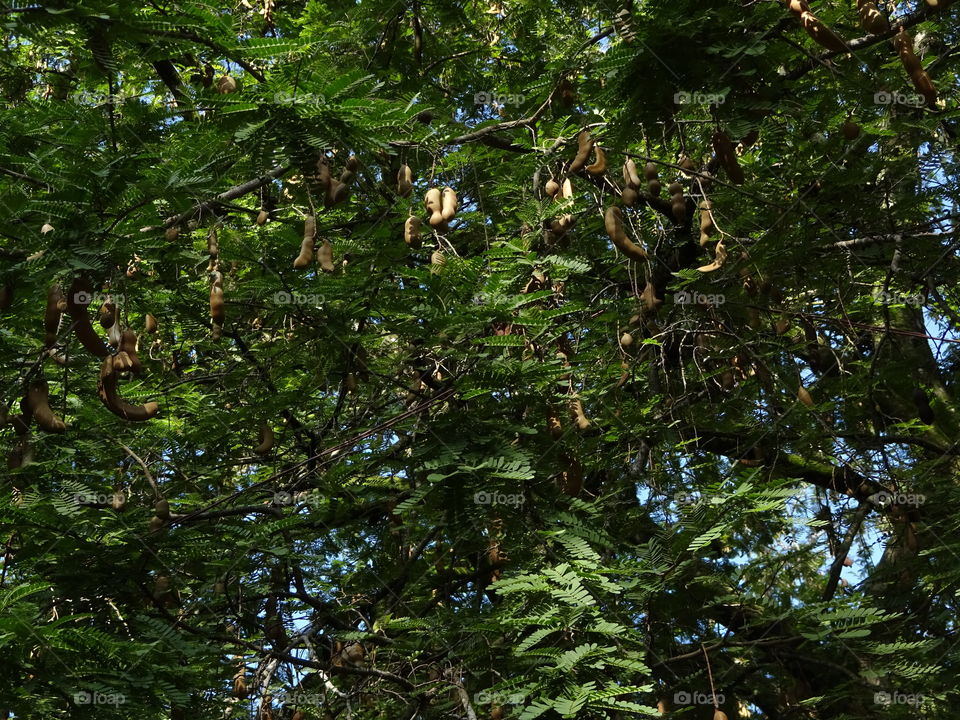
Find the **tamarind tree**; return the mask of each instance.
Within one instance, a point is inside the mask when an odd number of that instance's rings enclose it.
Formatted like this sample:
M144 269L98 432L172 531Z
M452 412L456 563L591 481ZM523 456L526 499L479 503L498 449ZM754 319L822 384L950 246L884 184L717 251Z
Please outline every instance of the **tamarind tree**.
M695 718L948 718L957 700L960 464L957 118L958 8L943 0L583 3L522 0L447 2L33 2L18 0L1 9L5 50L0 60L0 453L5 464L0 502L0 718L468 718L621 718L670 714Z

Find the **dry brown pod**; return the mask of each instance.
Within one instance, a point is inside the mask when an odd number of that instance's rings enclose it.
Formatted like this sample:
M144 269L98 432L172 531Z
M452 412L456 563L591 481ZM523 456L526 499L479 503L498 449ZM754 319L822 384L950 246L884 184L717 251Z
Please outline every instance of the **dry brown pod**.
M570 178L565 178L562 184L561 189L561 197L564 199L572 199L574 196L574 192L572 182Z
M259 455L266 455L271 451L274 445L275 435L273 429L266 422L260 424L258 431L258 443L254 448L254 452Z
M639 199L639 193L632 187L629 186L624 188L621 194L621 198L624 205L628 207L634 207Z
M712 272L722 267L726 261L728 254L722 239L721 239L714 248L715 257L714 261L707 265L696 268L700 272Z
M449 187L444 187L442 191L441 202L441 215L444 222L447 222L453 219L458 208L458 199L454 190Z
M108 328L107 337L108 343L115 348L119 346L121 339L121 327L119 323L115 322Z
M700 215L700 244L703 248L708 243L715 230L715 227L712 215L712 209L713 205L710 200L704 199L699 203Z
M165 230L165 240L169 242L173 242L177 240L179 235L179 228L175 225L170 227Z
M333 253L332 246L328 239L324 238L317 250L317 260L322 271L329 273L334 272L335 268L333 260Z
M146 421L155 416L159 410L158 404L154 402L149 402L139 406L130 405L118 395L118 373L114 367L114 358L110 355L102 362L98 386L98 393L105 406L112 412L122 418L131 421Z
M310 265L313 259L314 248L315 240L311 237L304 237L301 244L300 252L293 262L294 269L305 269Z
M107 296L98 311L98 323L105 329L109 329L113 327L117 320L117 306L113 301L111 296Z
M233 682L232 693L233 697L239 699L245 699L248 697L249 693L243 670L240 670L234 678Z
M214 324L222 326L225 318L225 309L224 294L222 288L216 285L212 285L210 291L209 306L210 304L210 315Z
M586 166L590 153L594 147L594 143L588 130L582 130L578 136L578 150L569 168L569 173L575 173Z
M397 194L400 196L405 198L410 196L413 189L411 168L404 163L400 168L397 175Z
M649 181L658 179L658 169L656 164L652 162L648 162L645 164L644 173L645 179Z
M53 433L63 433L66 429L66 425L52 410L49 405L49 390L46 381L39 380L31 384L21 404L21 408L24 414L24 418L32 417L43 431Z
M573 397L570 401L570 409L571 415L580 431L585 430L591 426L591 422L585 414L581 399L578 397Z
M872 34L882 34L889 31L890 27L887 19L879 9L875 3L870 0L857 0L857 7L861 25L864 30Z
M147 313L145 317L145 331L150 334L156 333L158 329L158 324L156 318L151 313Z
M404 242L412 249L418 249L422 246L421 229L422 224L420 218L411 215L405 222L404 227Z
M235 79L229 75L224 74L217 80L217 90L219 94L229 94L237 91L238 85Z
M270 215L269 211L265 209L261 209L258 214L255 222L259 226L265 225L268 220Z
M62 288L59 284L55 283L49 287L47 295L47 302L44 317L45 343L45 347L52 347L56 342L61 316L66 308L66 300Z
M645 312L654 314L663 301L657 297L655 285L648 279L640 296L641 303Z
M168 521L170 518L170 510L169 503L166 499L162 498L155 502L155 515L164 521Z
M637 261L642 261L647 259L647 255L644 249L630 240L624 231L622 211L617 206L611 206L606 210L605 217L605 229L613 244L628 257Z
M641 180L638 173L634 159L628 157L624 164L623 170L624 182L636 189L640 188Z
M661 182L656 179L647 181L648 190L649 194L653 196L659 196L661 192L662 188Z
M442 196L440 188L429 188L425 194L423 203L425 208L430 215L428 222L433 227L438 227L444 225L444 220L442 210Z
M739 165L733 144L729 136L725 131L717 130L714 134L712 140L713 146L719 161L732 183L739 185L744 183L745 177L742 169Z
M586 171L593 176L600 176L607 170L607 162L605 153L600 145L595 145L595 162L585 167Z
M137 347L138 339L136 333L132 330L128 328L120 333L120 339L118 345L118 352L114 357L114 368L118 371L129 371L136 376L142 372L142 365L137 353Z
M75 278L67 294L67 310L73 322L75 336L90 353L99 358L104 358L110 355L109 350L92 326L87 308L92 299L92 289L87 281L81 278Z
M713 720L728 720L726 713L718 709L716 709L714 713Z
M933 107L936 105L938 98L938 93L927 72L922 68L911 73L911 80L913 81L915 89L922 95L923 95L928 106Z
M808 390L801 384L798 388L797 394L798 400L808 407L814 407L814 402Z
M859 125L848 118L844 122L841 127L841 132L844 138L848 141L855 140L861 134L861 129Z
M544 190L547 196L554 199L561 192L561 186L555 179L551 178L546 182Z
M342 202L349 197L349 185L337 180L332 180L328 186L326 201L326 206L333 206Z
M789 10L799 16L802 13L809 10L806 0L784 0Z
M552 413L548 415L547 422L547 429L552 439L556 440L563 436L562 424L559 418Z
M623 347L630 347L633 343L633 336L628 332L624 332L620 339L620 345Z
M214 258L218 257L219 253L218 233L216 227L212 227L208 230L207 237L207 251L208 255Z
M831 28L828 26L810 11L804 11L800 13L801 23L808 34L814 41L829 50L843 53L850 52L849 48L843 40L833 32Z
M165 526L165 522L160 518L154 515L148 523L148 531L151 533L159 533Z

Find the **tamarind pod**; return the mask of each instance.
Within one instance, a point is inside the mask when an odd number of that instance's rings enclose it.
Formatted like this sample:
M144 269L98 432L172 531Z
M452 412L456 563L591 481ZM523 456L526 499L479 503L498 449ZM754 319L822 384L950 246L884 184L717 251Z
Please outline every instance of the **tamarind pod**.
M121 329L119 323L115 323L108 329L107 336L108 344L116 348L119 346L121 339Z
M444 223L442 211L442 201L441 190L437 188L429 188L425 194L424 199L424 207L430 213L429 224L434 227L438 227Z
M658 179L658 168L656 164L652 162L646 162L644 170L644 174L645 178L649 181Z
M340 183L344 185L348 185L354 181L355 177L355 173L345 168L341 173L339 179Z
M229 75L224 74L217 80L217 92L220 94L228 94L236 92L238 86L236 80Z
M108 330L113 327L117 319L117 306L112 300L111 296L107 296L98 311L98 321L101 327Z
M802 403L808 407L813 407L815 403L814 402L811 395L807 389L801 384L798 388L797 395L798 400Z
M547 196L555 199L557 195L561 192L561 187L559 183L552 178L547 181L544 188Z
M677 223L684 223L687 217L687 205L686 201L682 195L675 195L671 207L672 214Z
M853 122L848 118L841 127L842 134L847 141L855 140L861 134L861 129L859 125Z
M139 406L135 406L125 401L119 396L117 385L118 376L114 364L114 358L109 356L102 362L98 385L98 394L107 409L122 418L129 421L146 421L155 416L159 410L157 402L149 402Z
M553 440L557 440L561 438L563 434L562 424L559 417L558 417L552 413L547 417L547 428L550 435Z
M258 443L254 448L254 452L259 455L265 455L270 452L274 444L275 437L274 432L270 426L266 423L261 423L258 430Z
M661 182L656 179L652 180L649 180L647 184L648 188L648 192L653 196L659 196L661 192L662 188Z
M269 212L265 209L261 209L256 219L256 223L259 227L263 225L268 221L269 217Z
M351 154L345 162L345 170L355 174L360 167L360 161L355 155Z
M458 199L455 191L449 187L444 187L442 191L441 202L441 215L444 222L447 222L453 219L458 208Z
M656 294L656 289L653 283L648 279L646 282L644 289L641 293L640 298L644 310L648 313L654 313L663 302Z
M718 709L716 709L713 716L713 720L728 720L726 713Z
M621 198L625 206L632 207L636 204L639 199L639 193L632 187L628 186L621 192Z
M137 353L137 348L138 338L136 332L128 328L121 333L119 345L119 350L127 355L129 366L123 369L129 369L133 375L139 375L142 371L142 365Z
M624 179L628 184L636 189L640 187L641 181L636 166L635 161L631 158L627 158L624 164L623 170L624 174Z
M241 699L246 699L249 693L243 673L239 673L234 679L233 683L232 694L234 698Z
M672 182L668 187L668 193L672 196L679 195L683 195L683 188L681 184L677 182Z
M714 249L715 257L714 261L707 265L696 268L700 272L712 272L722 267L727 260L728 254L726 249L722 240L717 243Z
M875 3L870 0L857 0L857 8L861 26L867 32L873 34L882 34L890 30L888 19L881 12Z
M573 397L570 402L570 412L579 430L583 431L587 429L591 426L591 422L585 414L581 399L578 397Z
M212 285L210 291L209 306L210 304L210 315L213 323L222 327L225 317L225 307L224 294L222 288L216 285Z
M615 206L611 206L606 210L605 217L605 229L612 242L623 254L632 259L638 261L646 260L647 256L646 253L642 247L632 242L627 236L623 228L622 210Z
M936 9L943 9L947 7L952 4L953 0L926 0L926 4L930 7Z
M49 392L47 382L39 379L30 386L22 404L25 408L24 417L28 414L37 422L38 427L47 432L54 433L63 433L66 429L66 425L52 410L49 405Z
M718 159L732 182L737 185L743 184L745 177L743 171L738 162L733 144L728 134L725 131L719 130L714 133L712 140L713 146Z
M316 168L317 171L312 180L316 190L317 195L324 199L324 203L328 197L329 189L331 181L331 175L328 162L326 156L321 153L317 159Z
M328 196L327 205L332 206L339 204L348 198L350 193L348 184L338 181L332 181L328 187Z
M938 97L938 93L927 72L922 67L911 73L911 79L916 90L923 95L928 106L932 107L936 105Z
M397 175L397 194L400 196L405 198L410 196L413 190L412 177L412 172L408 165L403 164L400 168Z
M222 290L223 288L223 275L218 271L214 271L210 273L211 286L216 287Z
M151 313L147 313L145 317L145 330L148 334L152 334L156 333L158 328L158 324L156 318Z
M151 533L158 533L164 528L165 524L164 520L154 515L148 523L148 531Z
M809 11L809 8L806 0L785 0L785 3L790 11L799 16L804 12Z
M590 153L593 148L594 144L589 132L583 129L578 136L578 150L569 168L569 173L574 173L585 167Z
M621 336L619 341L621 346L625 348L631 346L633 343L633 336L628 332L624 332Z
M52 347L56 342L60 321L62 314L61 306L65 301L61 285L55 283L49 287L47 295L47 302L44 317L45 343L46 348Z
M168 521L170 518L170 510L169 503L166 499L162 498L155 503L155 515L164 521Z
M218 233L216 227L211 227L208 232L207 237L207 253L212 257L218 257L219 253Z
M598 144L595 148L596 159L595 162L585 167L586 171L593 176L598 176L603 174L607 168L607 163L606 156L602 148Z
M92 298L92 289L87 281L77 277L72 283L67 295L67 311L73 322L74 334L83 346L92 354L101 359L109 356L110 352L92 326L87 308Z
M334 272L335 268L333 261L332 245L325 237L317 250L317 260L323 272Z
M309 266L313 259L314 247L314 240L311 238L304 238L302 242L300 252L293 262L293 267L296 269L303 269Z
M712 216L712 202L709 200L704 200L699 203L700 213L700 244L702 248L708 243L715 230L715 227Z
M572 182L570 178L565 178L562 184L561 189L561 197L565 199L572 199L574 196L574 192Z
M419 217L411 216L405 221L404 228L404 241L411 249L418 249L422 246L421 231L421 221Z
M807 10L800 13L801 23L808 34L814 41L829 50L845 53L850 51L845 42L833 32L831 28L824 23L810 11Z

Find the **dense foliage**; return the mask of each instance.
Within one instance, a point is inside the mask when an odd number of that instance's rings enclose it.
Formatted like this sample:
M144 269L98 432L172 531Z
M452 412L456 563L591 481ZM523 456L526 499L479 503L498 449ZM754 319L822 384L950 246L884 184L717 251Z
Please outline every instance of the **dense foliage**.
M778 719L952 717L957 698L958 488L958 358L957 7L927 0L881 3L867 33L851 0L804 3L667 0L613 4L560 0L285 2L19 2L2 9L0 152L0 450L7 460L0 503L0 718L622 718L647 715ZM457 192L455 217L432 226L422 201L431 187ZM421 218L421 242L403 236L409 216ZM295 268L310 216L317 226ZM410 167L412 194L397 182Z

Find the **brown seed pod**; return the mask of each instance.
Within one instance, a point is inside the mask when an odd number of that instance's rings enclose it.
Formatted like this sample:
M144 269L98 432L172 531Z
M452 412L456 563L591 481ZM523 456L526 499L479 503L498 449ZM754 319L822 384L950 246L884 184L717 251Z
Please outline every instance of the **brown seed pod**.
M52 433L63 433L66 429L66 425L52 410L49 405L49 391L46 381L40 380L31 384L21 404L25 419L33 418L42 430Z
M598 144L595 148L595 162L585 167L586 171L590 174L596 177L601 175L607 170L607 162L605 153L601 147Z
M624 205L628 207L634 207L639 199L639 194L635 188L627 186L629 187L624 188L621 194L621 198Z
M552 178L550 178L545 185L545 192L547 196L553 199L560 193L561 189L561 185L557 181Z
M938 93L927 72L922 68L911 73L911 79L916 90L923 95L928 106L933 107L936 105L938 98Z
M843 40L832 31L832 29L825 24L810 11L804 11L800 13L801 23L808 34L814 41L829 50L844 53L850 52L849 48Z
M677 182L672 182L668 187L668 191L671 196L683 195L683 188L681 184Z
M259 455L265 455L269 453L274 445L275 437L274 432L270 426L265 422L260 424L258 431L258 443L254 448L254 452Z
M853 122L848 118L841 126L841 131L844 138L848 141L855 140L861 134L861 129L859 125Z
M627 158L623 167L623 175L625 183L634 188L638 189L642 183L638 173L635 162L632 158Z
M569 173L575 173L585 167L590 154L594 146L594 143L588 131L583 129L578 136L578 150L569 168Z
M645 251L641 246L634 243L629 239L624 230L622 212L619 207L611 206L606 210L605 217L605 229L615 247L628 257L639 262L647 259L647 255Z
M444 224L444 220L442 210L442 201L441 190L437 188L429 188L425 194L424 199L424 207L430 215L428 222L433 227L438 227Z
M334 272L335 268L333 260L333 253L332 246L328 239L324 238L317 250L317 261L322 271L329 273Z
M62 287L58 284L54 284L49 287L47 295L47 301L44 318L45 342L46 347L51 347L56 343L58 331L62 314L66 308L66 301Z
M557 89L560 102L564 107L570 107L575 103L577 98L575 89L573 84L567 77L563 77L558 84Z
M114 368L118 371L124 371L128 370L135 375L139 375L142 371L142 365L137 353L137 347L138 339L136 333L130 329L126 329L120 334L120 338L118 352L114 359Z
M718 159L732 183L739 185L744 183L745 177L742 169L739 165L733 144L728 134L725 131L719 130L714 133L712 140L714 149Z
M261 209L259 212L255 222L259 226L265 225L268 220L270 215L269 211L265 209Z
M558 417L552 413L547 417L547 429L552 439L557 440L563 435L562 423Z
M572 182L570 178L565 178L562 184L561 189L561 197L564 199L572 199L574 196L574 192Z
M644 311L648 313L654 313L663 302L656 294L656 289L653 283L648 279L646 282L644 289L641 293L640 298Z
M633 336L628 332L624 332L620 338L620 345L625 348L631 346L633 343Z
M809 10L806 0L785 0L785 3L790 11L799 16L802 13Z
M842 563L844 567L851 567L855 564L854 563L853 559L848 556L847 556L843 558L843 563Z
M42 235L44 235L55 230L54 226L48 222L42 225L40 231Z
M210 304L210 315L213 323L222 327L225 317L225 309L224 294L222 288L216 285L212 285L210 291L209 306Z
M213 258L218 257L219 253L218 233L216 227L212 227L208 230L207 239L207 253Z
M314 247L314 238L303 237L300 252L293 262L293 267L296 269L304 269L310 265L313 259Z
M808 407L813 407L815 403L814 402L808 390L801 384L798 388L797 395L798 400L802 403Z
M120 324L116 322L112 324L107 333L108 343L115 348L119 346L121 339L121 328Z
M155 503L155 515L164 521L168 521L170 518L170 512L169 503L166 499L162 498Z
M455 215L458 208L458 199L454 190L449 187L444 187L442 191L441 206L441 215L444 222L452 220Z
M723 242L721 239L714 248L715 258L713 262L707 265L696 268L700 272L710 272L721 268L726 261L728 254Z
M148 531L151 533L159 533L165 526L165 522L160 518L154 515L148 523Z
M714 713L713 720L728 720L728 716L722 710L716 709Z
M347 159L344 164L345 170L351 172L355 173L359 170L360 166L360 161L355 155L351 154Z
M175 225L170 227L165 230L165 240L169 242L173 242L177 240L179 235L179 228Z
M700 215L700 244L703 248L707 244L715 231L715 227L712 215L712 201L705 199L699 203Z
M882 34L889 31L890 27L887 19L880 11L875 3L869 0L857 0L858 13L860 20L860 24L865 31L872 34Z
M400 168L397 175L397 194L400 196L405 198L410 196L413 190L412 177L412 172L408 165L403 164Z
M656 179L652 180L648 180L647 185L649 194L656 197L660 195L662 188L661 182Z
M243 670L241 670L234 678L233 682L232 693L233 697L239 699L245 699L248 697L249 693Z
M337 205L345 200L349 197L349 186L341 181L333 180L328 186L326 205L331 206Z
M131 421L146 421L155 416L159 410L158 404L152 401L140 406L131 405L121 398L118 393L118 374L114 366L114 359L111 355L103 360L98 383L98 393L104 405L112 412L122 418Z
M151 313L147 313L145 317L145 331L150 334L156 333L158 329L158 324L156 318Z
M404 242L412 249L418 249L422 246L421 229L422 224L420 218L411 215L405 222L404 227Z
M774 325L774 330L776 334L781 336L785 334L789 331L792 326L790 320L785 316L781 316Z
M571 214L565 214L558 219L551 221L550 226L551 231L555 234L557 239L563 237L572 228L576 225L576 217Z
M109 356L110 352L92 326L87 308L92 299L92 289L87 281L77 277L73 282L67 294L67 310L73 322L74 332L77 338L85 348L95 356L102 359Z
M219 94L229 94L237 91L238 85L235 79L229 75L224 74L217 81L217 90Z
M579 430L583 431L587 429L591 426L591 422L585 414L581 399L578 397L573 397L570 401L570 409L571 415Z

